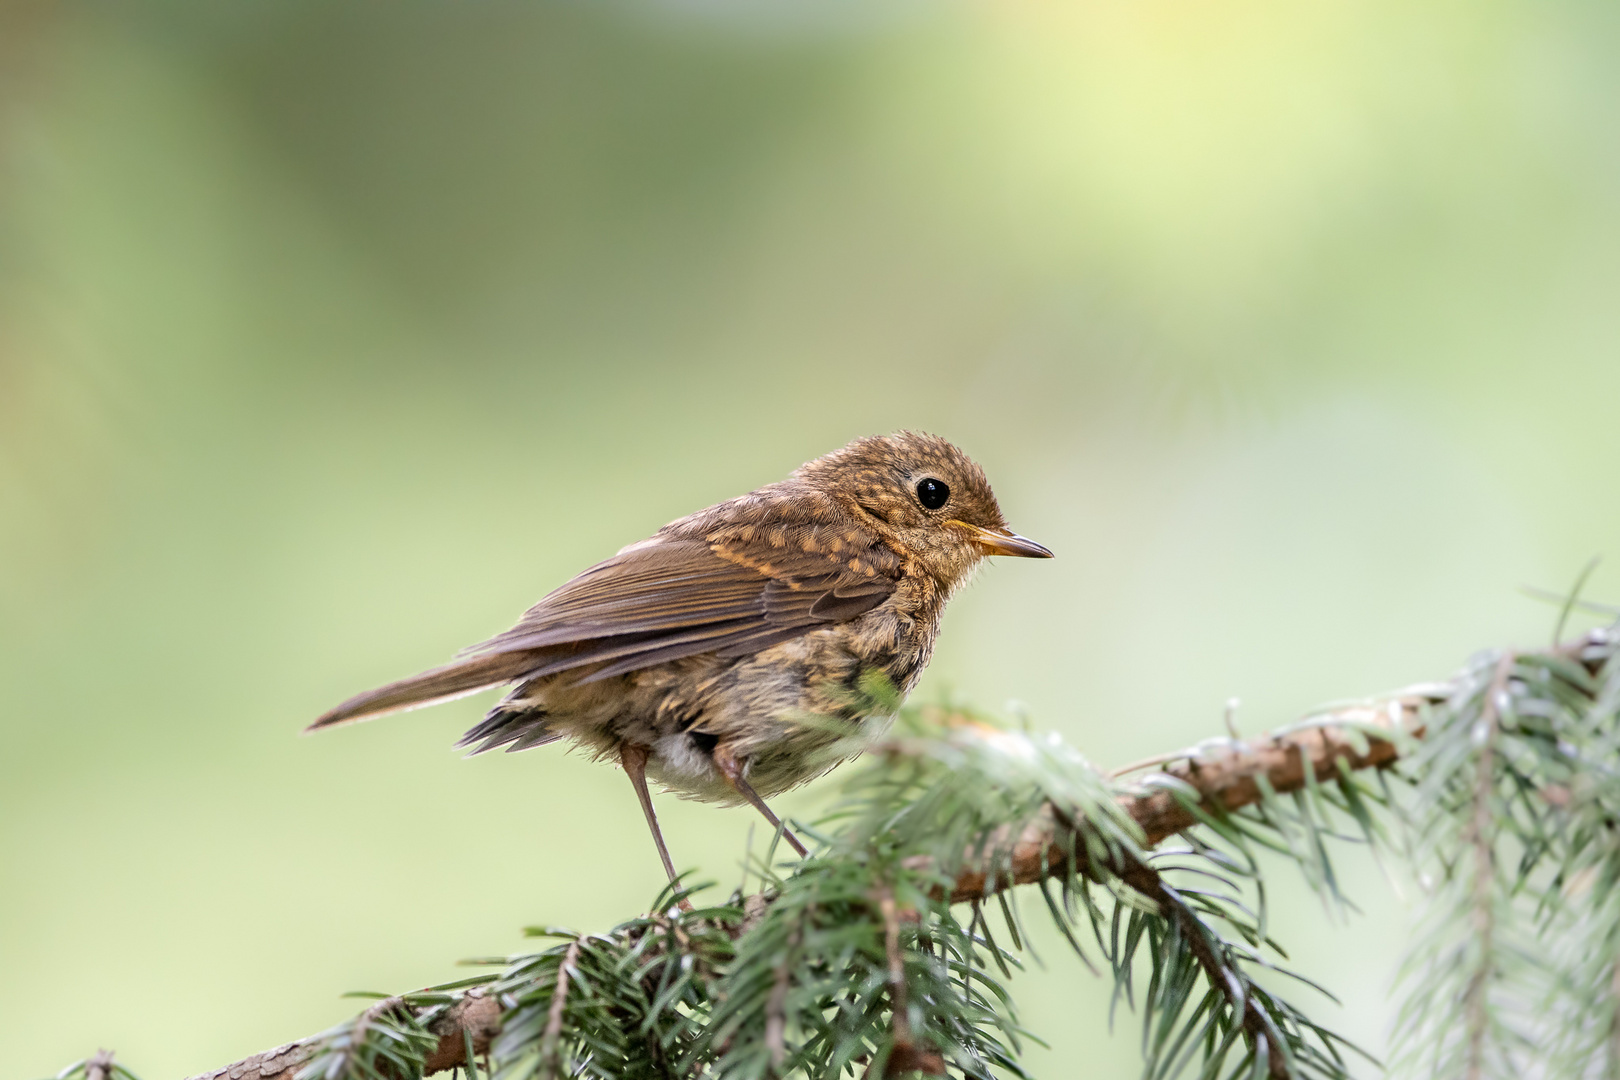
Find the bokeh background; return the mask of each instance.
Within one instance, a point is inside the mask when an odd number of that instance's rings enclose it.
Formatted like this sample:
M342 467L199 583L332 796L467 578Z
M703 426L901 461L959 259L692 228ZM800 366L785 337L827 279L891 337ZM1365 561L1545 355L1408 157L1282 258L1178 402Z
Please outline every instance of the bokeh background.
M1476 647L1544 642L1555 614L1519 587L1566 588L1591 556L1617 549L1616 406L1620 399L1620 16L1612 5L1539 0L1100 0L1012 3L825 0L546 2L9 3L0 5L0 1075L35 1078L105 1045L149 1079L189 1075L324 1027L353 1012L344 990L408 988L461 975L456 958L518 950L526 923L606 927L648 904L661 878L623 776L553 750L461 761L450 745L487 703L480 698L305 740L299 728L349 693L432 664L495 631L568 575L676 516L770 480L854 436L912 426L947 434L984 462L1012 522L1060 558L991 566L955 604L921 696L951 693L994 710L1015 699L1107 766L1216 734L1229 696L1248 732L1287 720L1314 703L1447 675ZM1285 887L1277 927L1301 967L1344 999L1312 1008L1377 1052L1385 1046L1408 909L1368 862L1345 864L1363 914L1342 921ZM1135 1022L1106 1026L1106 988L1047 940L1045 966L1018 982L1040 1076L1135 1076ZM659 800L678 862L736 882L750 814ZM835 778L783 802L812 815ZM1592 579L1598 598L1620 595L1612 561Z

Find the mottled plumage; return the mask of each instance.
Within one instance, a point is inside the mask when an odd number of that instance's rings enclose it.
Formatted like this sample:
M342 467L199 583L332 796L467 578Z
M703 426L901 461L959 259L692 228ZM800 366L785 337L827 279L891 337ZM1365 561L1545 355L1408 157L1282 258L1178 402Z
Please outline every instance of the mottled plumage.
M357 696L320 717L311 728L375 717L511 683L515 686L461 742L479 752L500 747L518 751L566 738L623 763L636 786L668 869L641 771L685 796L724 802L750 801L775 821L759 798L801 784L859 746L843 736L858 734L872 706L860 688L878 674L902 694L911 690L930 657L945 604L985 554L1050 556L1044 548L1009 532L983 471L955 446L934 436L906 432L859 440L798 468L789 478L683 518L578 575L533 606L511 629L465 651L453 663Z

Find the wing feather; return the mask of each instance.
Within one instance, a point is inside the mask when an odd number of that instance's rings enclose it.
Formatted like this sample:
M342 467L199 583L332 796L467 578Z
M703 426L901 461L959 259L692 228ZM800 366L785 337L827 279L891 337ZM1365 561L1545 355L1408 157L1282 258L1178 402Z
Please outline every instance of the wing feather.
M746 655L817 629L850 620L878 606L893 593L899 578L898 558L871 537L844 530L835 555L811 539L794 547L729 537L721 539L660 534L582 572L533 606L511 629L463 651L452 665L358 696L322 717L315 726L368 718L511 682L525 682L592 665L603 665L585 676L587 682L613 677L683 657L707 653L730 657Z
M661 537L635 546L577 576L532 607L513 628L465 651L466 656L536 650L542 653L528 679L607 661L588 681L606 678L685 656L708 652L739 656L816 629L852 619L882 603L895 589L896 576L853 570L847 562L822 552Z

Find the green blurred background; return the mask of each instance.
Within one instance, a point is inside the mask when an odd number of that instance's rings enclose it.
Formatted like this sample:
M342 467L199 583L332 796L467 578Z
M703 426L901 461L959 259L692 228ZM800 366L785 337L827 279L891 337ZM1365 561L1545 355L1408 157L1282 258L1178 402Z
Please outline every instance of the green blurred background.
M481 698L306 740L299 728L347 694L430 665L496 630L568 575L681 514L770 480L854 436L912 426L947 434L985 464L1014 526L1058 551L1055 562L995 564L954 605L924 688L999 709L1012 698L1108 766L1215 734L1228 696L1255 732L1316 703L1448 674L1476 647L1545 641L1555 613L1516 592L1523 583L1562 588L1617 536L1615 407L1620 398L1620 16L1612 6L1540 0L1220 0L977 4L882 0L667 0L643 3L7 3L0 5L0 1066L0 1075L33 1078L105 1045L150 1080L188 1075L329 1025L356 1009L341 991L402 989L457 976L456 958L513 951L530 922L602 928L646 906L661 877L624 777L554 749L461 762L450 745L488 703ZM1377 1050L1385 1045L1406 910L1368 862L1347 862L1364 915L1340 923L1288 888L1278 931L1301 967L1345 999L1314 1011ZM1045 969L1019 980L1026 1022L1052 1044L1028 1057L1043 1077L1136 1075L1135 1022L1107 1034L1106 987L1044 940ZM752 817L660 799L676 860L734 884ZM834 779L783 801L812 815ZM1620 594L1613 562L1591 591Z

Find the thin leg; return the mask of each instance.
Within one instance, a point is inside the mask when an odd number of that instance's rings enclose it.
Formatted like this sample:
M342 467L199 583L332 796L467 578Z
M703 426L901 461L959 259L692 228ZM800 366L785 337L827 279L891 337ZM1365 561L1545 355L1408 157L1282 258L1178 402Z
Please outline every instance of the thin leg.
M659 826L645 777L645 768L648 758L648 748L624 742L620 747L621 763L635 790L663 866L671 883L678 883L678 878Z
M783 837L801 858L808 856L808 851L793 833L783 825L779 819L742 775L741 768L727 745L721 744L714 749L713 760L728 783L750 804L762 814L774 830L779 829Z

